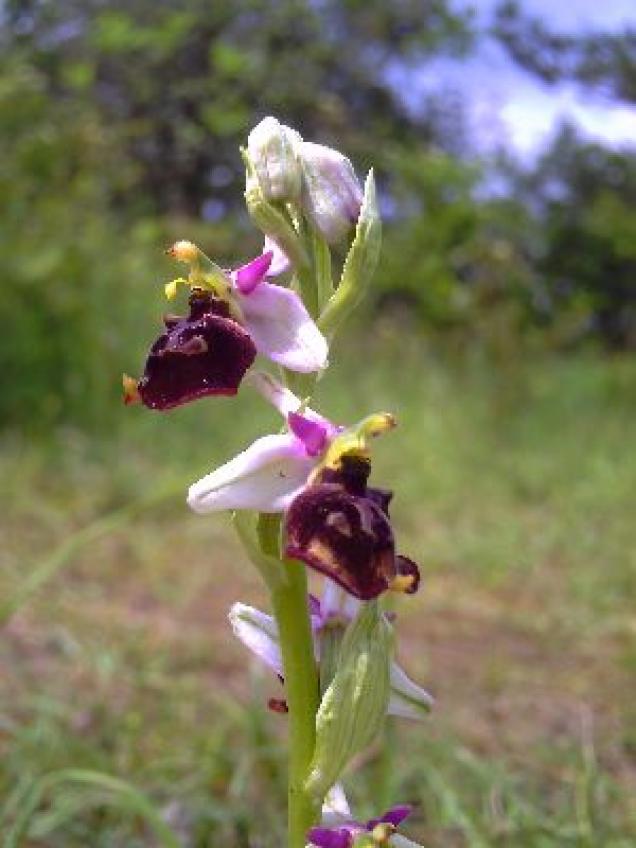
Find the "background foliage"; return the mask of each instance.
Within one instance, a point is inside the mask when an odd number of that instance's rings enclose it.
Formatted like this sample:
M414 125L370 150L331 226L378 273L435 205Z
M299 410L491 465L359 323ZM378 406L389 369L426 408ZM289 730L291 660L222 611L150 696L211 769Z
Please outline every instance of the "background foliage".
M590 141L564 125L537 159L520 161L511 149L478 154L460 95L450 98L442 83L414 103L409 86L418 73L443 56L466 57L486 38L496 38L515 62L550 85L563 80L633 105L636 88L634 32L557 33L514 3L501 3L486 34L470 14L447 0L334 1L8 0L0 7L0 252L1 492L0 611L0 830L15 834L22 818L33 846L153 845L144 792L186 845L278 846L277 794L282 785L277 718L262 718L263 680L246 688L241 648L228 652L224 612L230 601L259 593L252 578L236 568L239 552L220 526L187 515L181 499L185 484L275 423L250 399L184 409L160 418L120 406L120 374L138 372L165 305L161 285L175 271L161 249L186 236L229 265L260 247L241 207L243 176L238 147L251 125L269 113L350 154L360 175L372 164L378 169L386 228L383 260L365 311L338 346L339 366L321 391L328 412L346 422L373 408L394 408L403 424L397 452L379 450L377 477L396 488L401 537L425 567L425 591L404 621L409 667L428 681L443 706L425 731L390 737L386 752L371 752L368 776L352 781L362 814L372 814L371 799L419 801L414 831L431 846L632 846L636 729L633 704L634 640L634 422L636 322L636 153ZM131 787L91 779L76 768L121 776ZM390 780L385 765L392 749L404 767ZM232 699L253 696L255 708L243 713ZM253 808L263 808L260 831L252 823Z
M114 389L101 366L105 357L120 369L137 361L141 327L147 327L156 280L166 275L156 245L193 230L219 258L249 254L255 240L240 212L242 173L237 149L248 127L266 113L276 113L311 137L337 144L350 154L361 172L373 162L379 170L388 225L384 259L371 307L403 307L419 328L449 333L455 344L478 342L504 356L541 330L541 345L567 347L597 338L603 346L620 349L636 345L634 207L636 180L633 151L609 150L581 139L567 126L535 165L521 167L507 151L497 161L474 157L459 101L450 102L441 89L413 107L403 95L410 76L440 55L465 55L478 40L471 17L442 2L357 3L240 2L63 2L7 2L1 31L0 194L5 211L0 246L5 282L0 318L5 329L0 346L0 364L6 373L22 375L1 394L0 413L6 423L44 426L67 421L92 426L109 418ZM570 75L588 86L605 86L617 97L633 101L635 61L633 35L555 36L509 3L499 9L494 31L518 61L548 80Z

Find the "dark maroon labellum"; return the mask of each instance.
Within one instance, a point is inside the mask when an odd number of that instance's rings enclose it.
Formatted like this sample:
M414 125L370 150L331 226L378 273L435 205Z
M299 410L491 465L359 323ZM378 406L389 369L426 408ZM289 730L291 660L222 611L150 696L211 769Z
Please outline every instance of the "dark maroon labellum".
M404 591L415 591L419 582L419 571L412 561L396 555L394 537L388 514L388 505L391 498L390 492L365 486L371 468L367 460L344 456L339 470L325 469L318 483L307 488L293 501L286 515L286 555L298 559L334 580L351 594L362 600L371 600L395 584Z
M254 361L256 350L252 339L243 327L231 317L226 303L207 292L195 289L189 298L190 314L185 318L170 316L165 319L166 331L155 341L150 350L143 375L138 385L140 400L151 409L166 410L208 395L235 395L245 373Z

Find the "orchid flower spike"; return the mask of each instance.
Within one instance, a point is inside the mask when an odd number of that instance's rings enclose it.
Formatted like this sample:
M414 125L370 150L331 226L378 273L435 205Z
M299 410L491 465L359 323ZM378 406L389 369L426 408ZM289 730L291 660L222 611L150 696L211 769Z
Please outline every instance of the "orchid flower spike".
M229 620L235 635L254 655L278 677L283 678L283 665L278 630L274 618L250 606L237 602L230 608ZM314 651L318 664L328 661L329 657L323 656L323 635L328 635L339 627L343 632L347 625L356 615L360 602L349 596L326 578L321 599L310 597L310 618L314 644ZM415 720L423 720L431 710L433 699L424 689L412 680L398 663L392 658L390 665L390 693L387 711L388 715ZM321 679L325 672L321 665Z
M245 265L228 272L215 265L191 242L179 241L168 251L174 258L191 266L188 278L175 280L165 286L167 297L173 297L179 284L189 285L191 292L189 300L190 312L187 317L166 317L166 329L151 346L143 376L137 384L130 378L124 378L125 402L138 400L153 409L165 410L208 395L234 395L258 352L291 371L306 373L322 370L327 365L328 347L326 340L311 318L299 296L293 291L266 281L290 268L287 258L273 241L267 239L263 253Z

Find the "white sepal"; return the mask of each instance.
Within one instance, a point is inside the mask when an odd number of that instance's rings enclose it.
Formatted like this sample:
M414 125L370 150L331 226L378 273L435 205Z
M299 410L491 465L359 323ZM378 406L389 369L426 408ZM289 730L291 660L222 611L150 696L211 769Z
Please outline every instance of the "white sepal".
M250 509L262 512L273 513L284 511L304 487L315 463L314 459L306 455L301 442L291 434L262 436L241 453L191 486L188 493L187 503L196 512L203 514L216 511L240 509Z

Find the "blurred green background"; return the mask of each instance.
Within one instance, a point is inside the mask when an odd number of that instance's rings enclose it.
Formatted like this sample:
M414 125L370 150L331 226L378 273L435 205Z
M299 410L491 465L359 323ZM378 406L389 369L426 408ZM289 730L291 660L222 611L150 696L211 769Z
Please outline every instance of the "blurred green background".
M223 520L188 515L183 496L187 484L279 422L255 399L207 400L163 416L121 405L121 372L139 373L165 306L161 285L175 273L163 250L179 237L193 240L223 264L249 258L260 245L242 207L243 176L238 147L257 120L272 113L310 139L336 146L352 158L359 174L377 168L386 227L382 264L362 312L339 339L318 398L333 419L350 422L375 409L395 410L402 426L377 446L374 479L396 490L395 513L402 549L420 561L425 577L422 593L399 606L402 656L408 669L434 693L439 703L427 726L389 726L385 742L352 769L347 782L361 817L399 801L418 805L407 832L430 846L609 846L636 845L636 617L636 449L636 150L562 124L531 155L521 154L505 133L486 149L470 114L475 57L496 46L514 88L521 73L555 98L563 85L633 110L636 99L635 18L614 30L557 28L543 3L464 6L445 1L345 2L6 0L0 6L1 373L0 728L0 844L46 847L170 845L167 825L182 846L280 846L282 829L284 719L263 709L278 685L250 668L224 619L232 600L263 602L263 593ZM451 64L463 85L449 95L443 74ZM417 87L430 69L434 83Z

